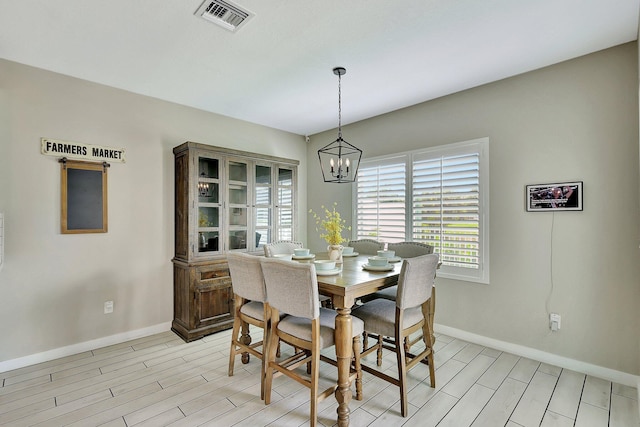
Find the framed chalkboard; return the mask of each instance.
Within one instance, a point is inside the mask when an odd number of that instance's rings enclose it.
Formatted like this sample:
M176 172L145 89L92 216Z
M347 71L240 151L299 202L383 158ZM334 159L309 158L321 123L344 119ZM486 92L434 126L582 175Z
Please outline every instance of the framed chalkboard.
M93 233L107 233L107 172L108 164L76 161L61 159L61 234Z

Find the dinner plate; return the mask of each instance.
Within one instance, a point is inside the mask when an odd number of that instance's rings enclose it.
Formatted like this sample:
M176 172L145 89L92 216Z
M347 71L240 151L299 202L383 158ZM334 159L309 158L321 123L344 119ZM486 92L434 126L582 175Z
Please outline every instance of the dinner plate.
M301 256L292 255L292 259L297 260L306 260L315 258L315 254L311 254L307 255Z
M358 252L354 252L350 254L344 254L343 252L342 256L345 257L355 257L359 255L359 253Z
M394 269L394 266L388 264L384 266L372 266L367 263L363 265L363 269L371 271L390 271Z
M341 268L333 268L335 269L323 270L316 270L316 274L320 276L333 275L335 275L341 272Z

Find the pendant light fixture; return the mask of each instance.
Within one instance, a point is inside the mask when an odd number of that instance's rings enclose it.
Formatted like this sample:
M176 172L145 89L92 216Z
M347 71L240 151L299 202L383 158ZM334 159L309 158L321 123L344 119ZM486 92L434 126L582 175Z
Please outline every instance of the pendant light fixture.
M334 141L317 151L323 176L324 182L339 183L347 183L356 181L358 169L362 154L362 151L349 143L342 138L341 123L341 76L346 73L346 69L342 67L337 67L333 69L333 73L338 76L338 117L339 121L338 128L338 138Z

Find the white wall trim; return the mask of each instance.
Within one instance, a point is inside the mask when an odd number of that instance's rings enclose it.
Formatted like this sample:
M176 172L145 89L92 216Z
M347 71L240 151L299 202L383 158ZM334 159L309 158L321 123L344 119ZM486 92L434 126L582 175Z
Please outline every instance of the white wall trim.
M475 334L469 332L435 323L433 328L436 332L476 344L507 352L518 356L525 357L552 365L572 370L578 372L632 387L638 387L640 398L640 376L635 375L587 363L531 348Z
M630 374L591 364L545 352L535 349L482 336L458 329L435 323L434 331L459 339L535 360L612 381L621 384L637 388L640 402L640 376ZM11 360L0 362L0 373L32 365L49 361L79 353L163 332L170 330L171 322L167 322L145 328L126 332L39 353Z
M51 350L15 359L0 362L0 373L19 368L49 361L79 353L96 349L107 346L121 343L130 340L168 331L171 327L171 322L167 322L144 328L130 331L97 339Z

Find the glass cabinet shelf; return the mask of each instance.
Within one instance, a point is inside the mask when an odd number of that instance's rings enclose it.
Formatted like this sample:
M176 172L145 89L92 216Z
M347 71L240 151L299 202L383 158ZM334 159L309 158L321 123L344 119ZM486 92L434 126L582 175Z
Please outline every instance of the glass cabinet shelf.
M245 206L247 203L247 194L248 190L246 186L230 185L229 188L229 203L232 205L240 204Z
M213 207L199 206L198 211L198 227L219 227L219 207Z
M198 251L201 252L219 251L219 231L201 231L197 234L199 234L199 244Z
M211 182L206 180L200 179L198 182L198 203L219 203L219 184L215 182Z

